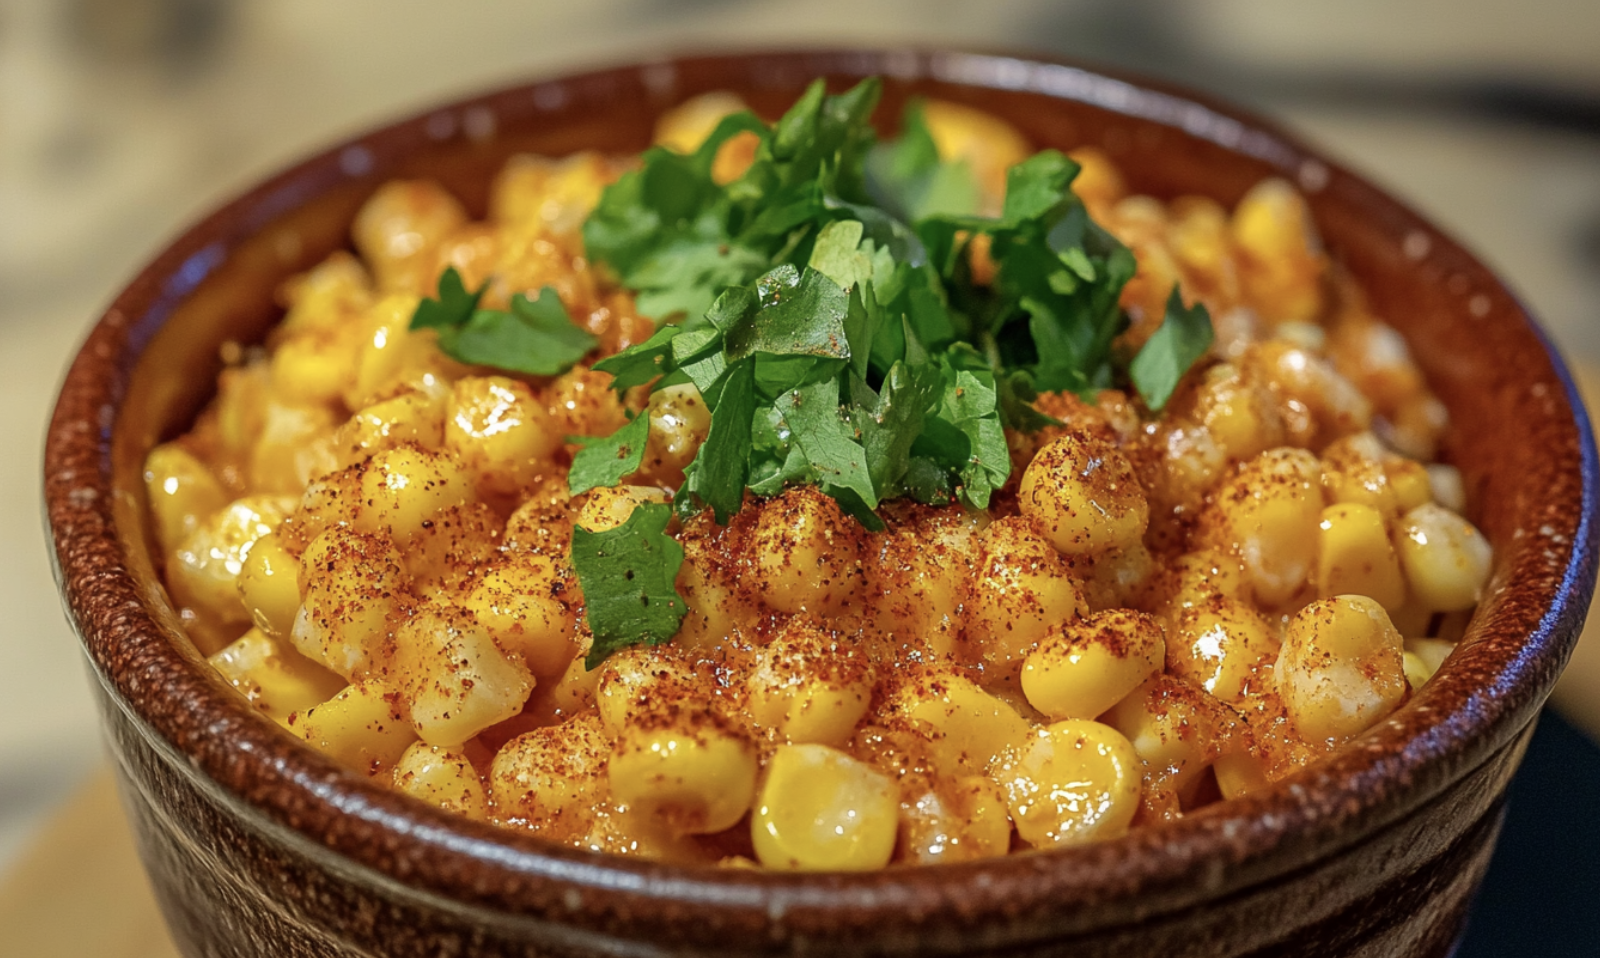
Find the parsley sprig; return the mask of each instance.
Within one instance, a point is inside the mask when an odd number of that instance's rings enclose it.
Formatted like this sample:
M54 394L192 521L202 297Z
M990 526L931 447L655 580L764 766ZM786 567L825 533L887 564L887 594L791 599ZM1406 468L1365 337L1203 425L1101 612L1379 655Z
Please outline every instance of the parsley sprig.
M544 287L532 301L520 292L512 296L509 311L478 308L487 284L469 293L454 266L447 268L438 281L437 298L423 298L415 309L409 328L413 330L431 328L437 331L440 350L463 363L488 366L529 375L548 376L565 372L599 344L596 337L574 324L553 287Z

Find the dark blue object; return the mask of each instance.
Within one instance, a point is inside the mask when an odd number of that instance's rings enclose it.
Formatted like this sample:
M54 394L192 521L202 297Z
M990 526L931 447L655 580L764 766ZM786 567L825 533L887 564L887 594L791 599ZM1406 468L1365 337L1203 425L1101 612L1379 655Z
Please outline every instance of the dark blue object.
M1470 915L1467 934L1454 958L1600 958L1600 748L1554 710L1542 714L1524 761L1509 790L1506 822L1486 880Z

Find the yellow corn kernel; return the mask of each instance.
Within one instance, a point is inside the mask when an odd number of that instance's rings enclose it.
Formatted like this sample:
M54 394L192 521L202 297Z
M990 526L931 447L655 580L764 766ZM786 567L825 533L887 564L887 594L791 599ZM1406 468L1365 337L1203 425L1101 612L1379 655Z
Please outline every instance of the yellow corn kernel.
M1263 673L1277 653L1279 644L1276 630L1248 604L1229 598L1218 596L1179 611L1174 615L1172 637L1167 647L1167 662L1171 673L1195 684L1225 703L1236 704L1250 694L1262 691Z
M524 487L537 472L541 463L562 447L563 437L552 429L547 412L524 383L502 376L474 376L457 380L449 397L445 422L445 448L456 455L465 469L475 477L479 491L487 495L509 495Z
M866 553L877 557L868 567L868 597L865 604L879 629L903 641L917 642L939 657L951 655L961 624L962 583L972 576L976 561L976 537L988 515L954 508L911 525L898 527L876 539L877 549L868 548Z
M1464 480L1459 469L1452 465L1437 463L1426 466L1432 500L1444 508L1457 513L1462 513L1466 507L1466 492Z
M1246 351L1239 361L1258 379L1269 385L1280 402L1279 408L1290 444L1304 446L1321 446L1334 439L1368 430L1372 424L1372 407L1370 401L1320 354L1280 339L1262 343Z
M1127 831L1138 808L1142 766L1132 744L1114 728L1094 721L1071 719L1036 729L997 773L1007 796L1008 805L1019 836L1036 847L1076 844L1117 837Z
M488 817L486 796L482 781L473 765L460 751L415 742L402 753L393 770L394 785L397 790L447 811L477 820L484 820Z
M961 593L966 615L964 640L970 654L1002 673L1015 673L1027 654L1050 629L1073 618L1083 604L1069 567L1059 552L1046 540L1035 521L1016 515L993 522L979 535L979 562L975 574L964 583Z
M365 262L371 266L379 288L386 291L431 292L431 267L436 249L445 237L467 221L466 212L457 201L436 182L394 180L380 187L358 212L352 228L352 237Z
M227 495L205 464L184 448L174 443L166 443L153 448L146 459L143 477L152 515L156 539L161 553L167 554L191 534L209 517L227 504Z
M778 731L788 742L841 745L848 739L867 710L873 687L873 670L867 656L855 643L842 641L821 631L813 622L797 617L761 652L760 664L749 678L749 712L757 724Z
M767 764L766 777L752 817L752 838L757 857L765 867L817 871L867 871L887 865L895 849L900 799L894 783L888 776L838 750L819 744L780 745Z
M1006 854L1009 850L1012 828L1005 796L997 784L985 776L975 775L941 782L919 795L902 801L899 845L904 861L922 864L963 861Z
M754 554L757 590L766 604L778 612L824 614L838 610L856 590L862 579L861 558L863 529L841 511L836 502L812 485L791 489L762 506L750 542Z
M950 775L983 773L1008 749L1014 748L1030 734L1031 727L1015 708L1000 698L985 691L970 679L951 669L926 668L904 670L892 695L890 706L896 714L925 723L939 734L928 746L932 759L941 771Z
M274 530L293 507L293 500L275 496L249 496L236 501L206 518L175 550L167 567L167 579L177 601L220 623L249 623L250 613L238 594L238 578L254 542Z
M360 261L347 251L339 250L308 271L289 280L281 289L289 307L279 327L287 331L316 328L327 329L344 326L369 305L372 297L371 281Z
M1228 708L1198 686L1169 675L1159 675L1149 680L1111 709L1103 718L1126 737L1138 755L1155 771L1170 778L1174 786L1182 788L1216 759L1220 745L1236 718Z
M1164 608L1173 611L1205 602L1216 596L1238 597L1247 586L1239 561L1219 552L1203 549L1184 554L1168 563L1164 582L1168 583Z
M259 629L251 629L232 643L208 658L211 665L256 708L281 724L294 712L310 708L336 694L345 684L342 679L289 648L279 644Z
M251 362L246 365L227 368L218 374L218 394L213 405L216 415L216 431L225 459L245 461L261 433L264 411L270 390L269 366L263 362Z
M345 329L310 329L286 336L279 341L273 350L269 365L273 391L284 400L291 403L311 405L338 401L342 395L345 382L352 376L355 357L353 347L359 344Z
M512 157L497 176L491 191L490 204L491 218L518 231L546 229L558 234L575 232L597 204L603 190L617 175L612 161L596 151L581 151L560 159L520 154Z
M1196 400L1195 416L1229 459L1243 460L1253 458L1268 449L1281 445L1284 438L1283 426L1274 399L1268 389L1246 378L1238 367L1224 362L1207 370Z
M603 729L613 738L621 732L632 714L644 713L694 695L698 682L693 672L684 664L656 649L638 647L623 650L609 656L599 671L594 693L596 709Z
M1153 675L1161 672L1166 652L1165 638L1160 624L1150 616L1127 610L1099 612L1082 620L1054 628L1027 657L1021 675L1021 687L1030 705L1052 719L1093 718L1100 715Z
M645 503L663 503L671 501L670 495L658 487L622 485L595 489L590 492L575 521L576 525L591 533L608 531L624 524L638 505Z
M1404 669L1408 683L1414 692L1418 690L1435 674L1456 647L1456 643L1445 639L1427 638L1407 638L1404 642Z
M300 560L289 554L275 533L270 533L256 540L243 562L237 582L239 594L255 625L270 637L286 637L293 628L295 618L301 604Z
M756 750L743 731L706 705L679 700L631 719L619 735L607 769L613 799L660 821L676 834L704 834L722 831L737 823L750 807L754 797L758 767Z
M1322 480L1325 496L1331 503L1364 505L1375 509L1383 523L1392 522L1401 512L1397 494L1383 463L1384 453L1381 445L1373 434L1366 432L1342 438L1329 445L1321 454L1323 469Z
M1007 174L1010 168L1031 156L1033 151L1027 139L1011 124L990 113L973 107L940 100L928 100L923 105L923 118L940 160L947 162L963 162L968 164L984 198L982 212L998 213L1006 191Z
M336 460L341 468L361 462L376 453L407 443L435 452L443 446L444 428L444 404L439 396L420 390L407 390L399 395L372 404L361 409L335 431L333 439Z
M400 552L389 539L336 526L314 539L303 554L300 576L304 591L303 602L289 634L298 652L351 679L370 667L373 655L389 635L390 621L411 587Z
M556 589L566 587L565 579L558 578L554 562L542 556L515 554L508 561L485 572L467 597L465 605L502 649L521 656L536 677L555 677L561 675L571 662L576 651L576 618L572 610L558 599Z
M710 431L710 412L695 386L685 383L664 388L652 393L646 412L649 418L647 443L640 469L640 474L652 481L675 487L683 482L684 470L695 457Z
M438 604L424 607L396 630L393 674L410 703L409 717L419 737L430 745L459 746L478 733L521 712L533 688L534 679L520 660L508 658L469 613L452 606Z
M1352 594L1369 596L1388 610L1401 608L1406 598L1405 582L1382 516L1374 507L1353 503L1341 503L1324 509L1320 525L1319 548L1315 580L1319 597Z
M419 351L424 348L437 354L436 337L424 332L412 333L408 327L420 299L415 293L391 293L373 303L360 319L361 338L354 357L354 376L346 385L343 397L347 408L358 409L369 405L407 378L408 373L419 367Z
M1294 187L1282 179L1270 178L1258 183L1235 206L1232 223L1233 238L1245 261L1244 282L1251 304L1270 321L1309 320L1316 316L1322 303L1320 280L1325 261L1319 250L1309 209Z
M1384 460L1385 473L1391 486L1395 491L1397 507L1402 514L1433 500L1431 480L1426 467L1414 460L1391 455Z
M1050 542L1064 555L1092 555L1109 549L1126 547L1138 541L1149 523L1149 506L1130 463L1115 446L1093 437L1066 435L1055 439L1037 453L1024 472L1019 490L1019 507L1023 515L1036 519Z
M1427 503L1411 510L1403 516L1395 536L1400 562L1412 591L1422 605L1435 611L1450 612L1469 608L1478 602L1489 576L1493 557L1491 547L1475 526L1460 516L1436 504Z
M399 696L385 683L375 680L366 680L347 687L325 702L294 713L288 719L288 727L315 748L352 769L371 775L392 767L416 738L411 726L399 712Z
M1229 752L1217 758L1212 767L1219 788L1224 798L1236 798L1267 787L1271 783L1262 760L1250 751Z
M472 485L456 459L444 453L433 453L416 446L402 445L379 453L359 468L359 492L352 524L362 531L386 534L397 542L409 541L440 511L472 500Z
M432 588L452 588L475 578L496 554L502 526L500 515L485 502L469 502L444 508L435 513L409 541L406 548L406 565L422 591Z
M1308 741L1341 741L1362 732L1392 712L1404 699L1407 687L1402 661L1403 641L1381 605L1366 596L1345 595L1313 602L1290 619L1276 668L1279 689L1292 723Z
M1223 542L1235 544L1245 572L1257 599L1269 606L1282 605L1304 586L1314 564L1322 505L1319 462L1314 455L1302 449L1282 448L1271 450L1244 464L1222 487L1214 498L1224 531Z
M587 833L595 822L596 810L604 805L607 797L607 764L611 745L601 730L596 716L591 712L571 718L561 724L534 729L507 742L494 756L489 775L490 791L498 816L547 838L557 841L571 841Z
M331 471L337 463L329 444L336 427L336 419L329 407L323 405L289 404L272 399L263 405L259 433L252 444L248 467L249 483L254 490L288 495L299 494L313 477Z

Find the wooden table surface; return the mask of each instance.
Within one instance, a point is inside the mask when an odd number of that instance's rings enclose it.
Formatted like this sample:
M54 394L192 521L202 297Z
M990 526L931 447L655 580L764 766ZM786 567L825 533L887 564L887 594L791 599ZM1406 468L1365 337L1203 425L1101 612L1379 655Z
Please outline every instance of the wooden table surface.
M179 952L170 941L142 869L118 799L110 769L99 770L46 827L8 876L0 877L0 955L36 958L179 958ZM1600 616L1592 618L1552 701L1570 719L1600 741ZM1600 409L1600 369L1585 367L1578 369L1580 384L1591 409Z

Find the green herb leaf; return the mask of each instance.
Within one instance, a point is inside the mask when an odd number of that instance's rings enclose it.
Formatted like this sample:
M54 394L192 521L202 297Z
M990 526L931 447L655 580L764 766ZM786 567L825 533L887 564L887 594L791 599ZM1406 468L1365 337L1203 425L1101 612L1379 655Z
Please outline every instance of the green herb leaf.
M850 429L840 415L838 379L830 379L788 392L775 404L792 434L792 441L805 455L825 491L832 495L838 490L848 490L854 493L869 510L877 508L878 500L867 466L867 452L853 437Z
M437 329L440 350L461 362L538 376L557 375L566 371L599 343L592 334L574 325L553 287L544 287L534 301L519 292L512 297L510 311L480 309L476 307L487 285L474 293L467 293L458 272L451 266L440 276L437 299L424 298L413 313L410 329Z
M410 329L443 328L462 325L471 317L488 285L487 282L475 292L470 293L465 289L461 276L452 265L440 277L437 287L438 299L424 297L415 310L410 325Z
M641 412L629 423L608 437L573 437L582 447L574 457L568 477L570 495L576 496L595 488L615 486L640 468L647 443L649 420L648 412Z
M1214 332L1207 309L1198 301L1193 308L1186 308L1176 284L1169 297L1162 325L1152 335L1129 365L1129 376L1149 409L1156 413L1164 408L1185 372L1209 349L1214 339Z
M477 309L463 325L439 329L439 345L444 352L459 361L533 375L550 376L563 373L599 344L595 336L573 324L554 289L546 286L534 301L519 293L513 296L510 311Z
M574 526L570 557L584 595L586 617L594 639L585 663L591 671L618 649L641 644L656 645L668 641L677 631L688 607L673 585L684 558L684 548L665 530L672 517L672 508L664 503L640 503L621 526L601 532L592 532Z
M741 507L748 474L752 432L756 405L754 386L755 362L749 358L730 365L719 379L718 388L711 391L715 398L711 411L710 431L696 456L684 486L713 510L720 524Z

